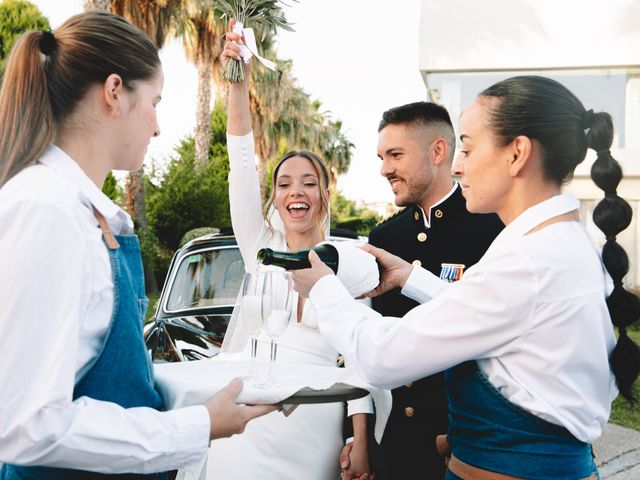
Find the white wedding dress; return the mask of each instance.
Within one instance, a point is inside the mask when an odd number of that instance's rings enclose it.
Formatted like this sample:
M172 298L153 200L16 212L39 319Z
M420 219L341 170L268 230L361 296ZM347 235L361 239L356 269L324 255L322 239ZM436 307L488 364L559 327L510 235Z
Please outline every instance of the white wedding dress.
M225 439L214 440L211 445L207 462L207 479L214 480L254 479L261 480L337 480L340 474L339 455L343 445L342 430L345 407L343 403L300 405L286 418L282 412L274 412L249 422L244 433ZM288 250L279 217L273 222L276 230L273 234L267 229L262 214L255 164L253 137L252 133L245 136L227 136L231 170L229 176L231 214L234 232L248 272L255 268L256 253L260 248L269 247L275 250ZM338 352L319 334L315 312L308 301L304 306L301 323L294 319L278 341L277 363L290 363L329 366L336 366ZM373 413L370 397L349 402L349 413ZM270 348L270 339L263 333L258 342L258 358L267 361ZM249 359L249 345L243 341L240 353L222 353L222 357Z
M336 480L340 475L339 454L343 444L342 425L345 406L341 403L300 405L286 418L282 412L274 412L249 422L244 433L230 438L214 440L211 444L207 465L207 478L213 480L251 479ZM277 363L292 363L331 366L336 364L337 353L319 334L318 330L299 323L291 323L287 330L279 340ZM261 335L258 346L258 355L265 365L268 358L270 338ZM249 357L248 349L242 353L245 358Z

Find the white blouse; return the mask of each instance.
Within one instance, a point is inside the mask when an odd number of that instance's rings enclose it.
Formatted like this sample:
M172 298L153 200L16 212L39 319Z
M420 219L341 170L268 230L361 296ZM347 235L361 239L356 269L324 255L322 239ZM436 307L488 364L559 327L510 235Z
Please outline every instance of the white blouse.
M115 234L131 234L132 226L129 216L100 191L73 160L60 149L52 144L35 165L27 168L8 181L0 190L0 348L2 363L0 369L0 463L74 468L109 473L166 471L198 461L207 450L209 442L210 417L204 405L161 413L149 408L124 409L116 404L82 397L72 402L72 393L76 381L99 351L112 314L113 288L109 258L91 205L102 213Z
M323 276L310 291L310 299L319 314L321 333L339 350L349 355L363 377L374 385L392 388L448 368L467 360L475 359L492 384L511 402L548 421L564 426L578 439L589 443L599 437L610 413L610 404L617 392L608 359L616 341L605 300L610 284L594 242L579 222L557 222L531 233L533 228L552 217L579 209L577 199L561 194L526 210L502 231L479 262L467 270L461 281L447 284L424 269L415 267L403 289L404 294L424 303L411 310L402 319L386 317L353 301L334 275Z

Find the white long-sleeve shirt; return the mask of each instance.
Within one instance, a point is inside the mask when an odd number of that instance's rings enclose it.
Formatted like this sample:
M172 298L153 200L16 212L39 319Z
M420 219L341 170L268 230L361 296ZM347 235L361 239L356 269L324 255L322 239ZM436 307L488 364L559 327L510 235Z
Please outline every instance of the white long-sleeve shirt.
M605 300L609 284L595 245L580 222L557 222L529 234L532 229L546 220L578 208L577 199L561 194L528 209L505 228L477 264L468 269L461 281L449 285L423 269L414 267L402 293L423 303L400 318L382 317L376 312L353 301L339 281L332 275L323 276L310 291L310 299L318 313L321 333L339 350L348 355L362 376L373 385L392 388L448 368L467 360L475 359L492 384L511 402L548 421L564 426L578 439L589 443L599 437L610 413L610 404L617 392L608 359L616 342Z
M111 318L113 302L113 287L108 253L91 206L96 206L115 234L131 234L132 226L129 216L103 194L72 159L56 146L50 146L36 164L20 172L0 189L0 463L74 468L109 473L142 473L170 470L196 462L206 453L209 443L210 417L204 405L160 413L150 408L124 409L115 404L83 397L72 402L73 386L99 351Z
M277 229L272 233L268 228L264 220L258 180L255 167L255 157L253 132L243 136L227 135L227 144L230 163L229 184L230 210L235 237L245 264L250 271L257 265L256 256L259 249L266 247L282 251L288 250L286 239L283 232ZM352 415L356 413L373 413L372 399L368 396L361 399L353 400L348 402L348 414ZM302 323L317 330L317 316L315 311L307 304L304 309ZM294 304L297 304L297 295L294 291Z

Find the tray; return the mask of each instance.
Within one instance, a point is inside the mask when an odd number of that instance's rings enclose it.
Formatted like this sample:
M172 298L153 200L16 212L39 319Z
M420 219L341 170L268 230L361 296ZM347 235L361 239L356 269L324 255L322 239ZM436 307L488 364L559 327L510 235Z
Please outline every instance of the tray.
M279 402L286 405L299 404L333 403L351 400L363 397L369 394L367 390L349 385L338 383L327 389L321 390L316 390L309 388L304 388L300 390L293 395Z

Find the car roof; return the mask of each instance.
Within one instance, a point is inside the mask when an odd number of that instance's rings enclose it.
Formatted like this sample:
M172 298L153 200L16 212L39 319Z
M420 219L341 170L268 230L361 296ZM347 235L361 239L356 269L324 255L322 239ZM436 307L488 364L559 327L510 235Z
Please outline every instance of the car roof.
M237 244L232 228L223 228L220 232L207 234L189 241L178 250L185 252L201 248L223 246L236 246ZM366 241L366 237L359 236L357 233L350 230L337 228L331 228L329 240L342 240L349 239Z

